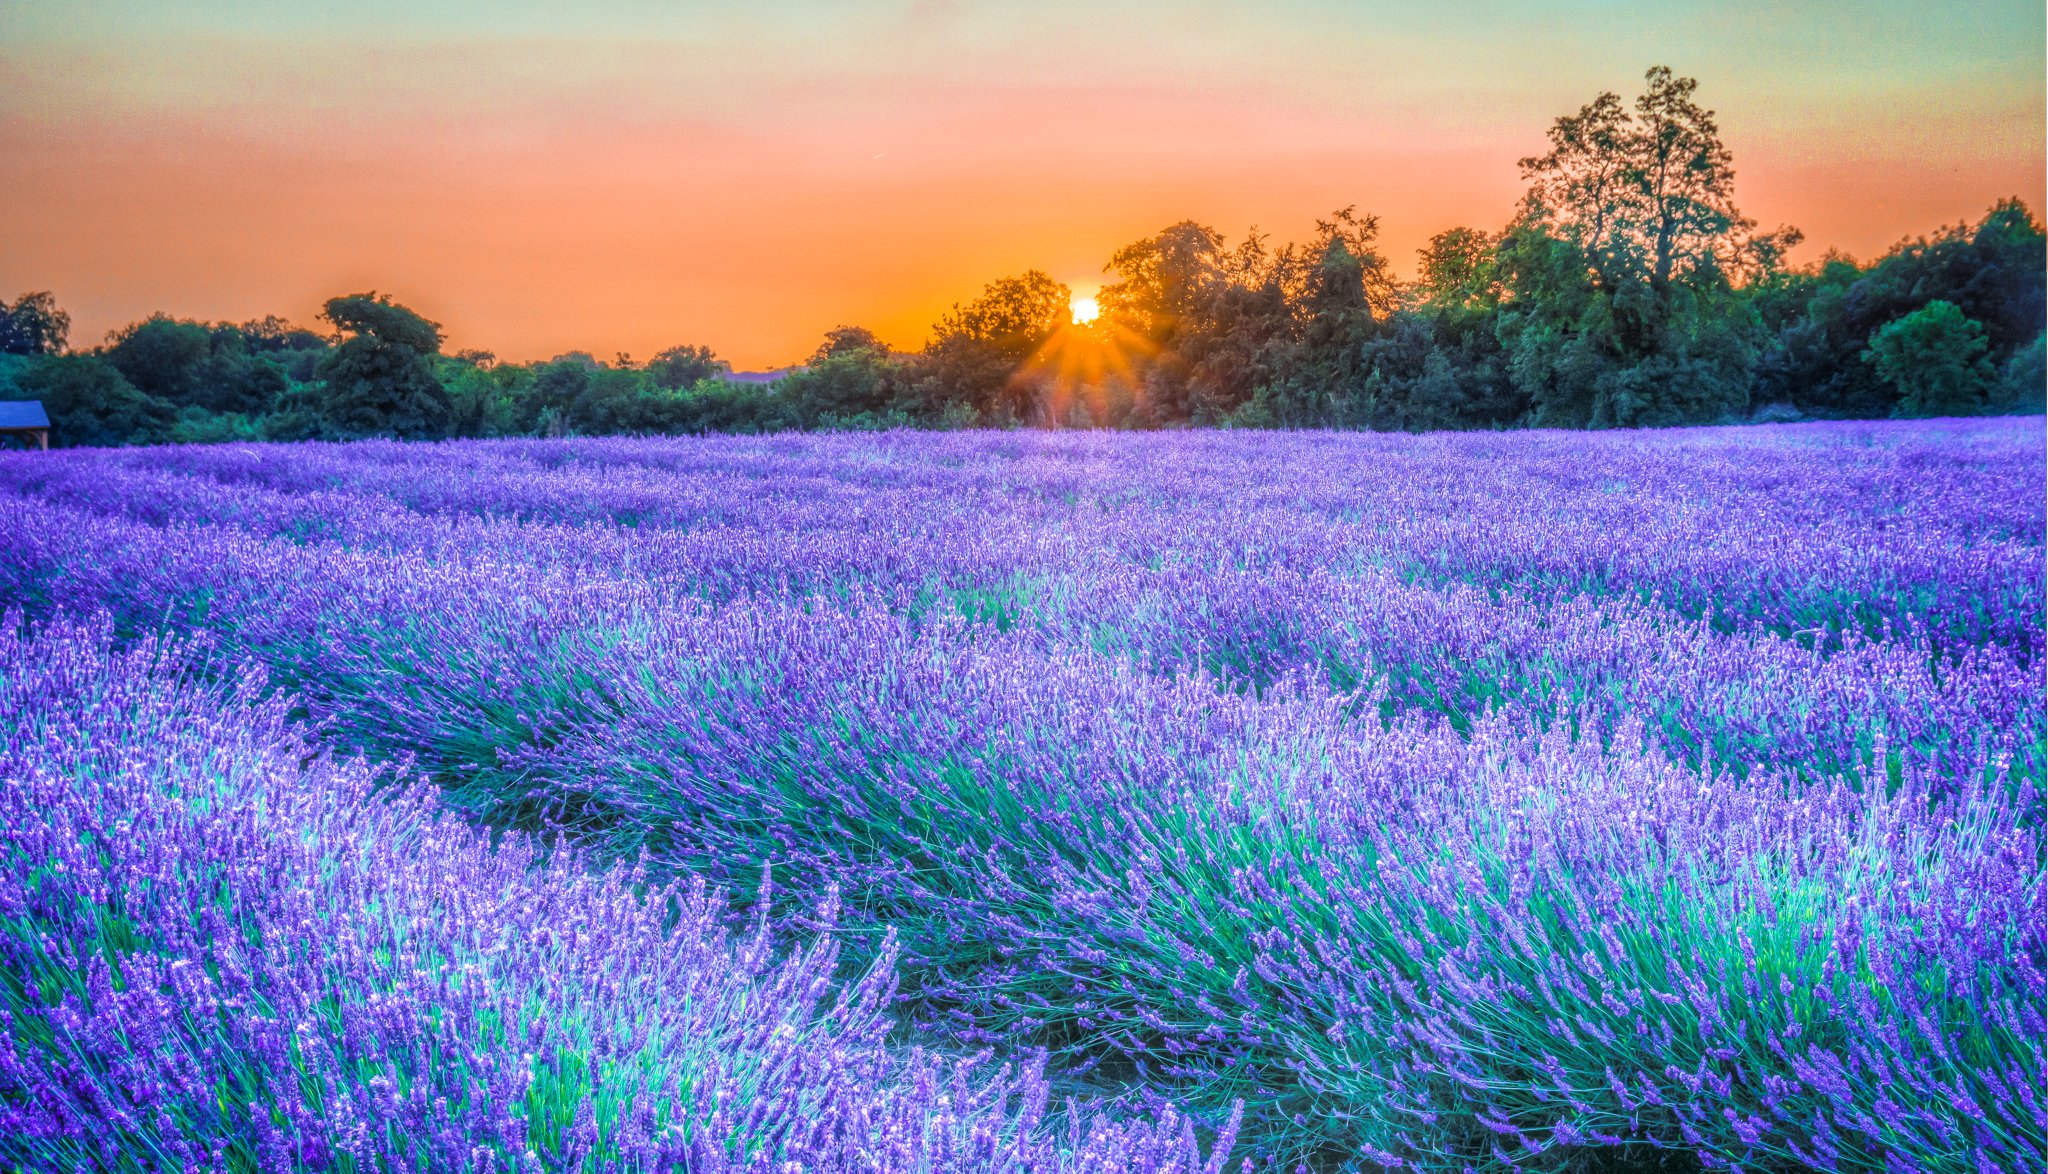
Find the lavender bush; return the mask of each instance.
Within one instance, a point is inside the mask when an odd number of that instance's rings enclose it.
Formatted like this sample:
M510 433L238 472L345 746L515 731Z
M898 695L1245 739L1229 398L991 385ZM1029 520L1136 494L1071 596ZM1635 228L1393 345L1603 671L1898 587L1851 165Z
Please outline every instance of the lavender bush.
M529 1134L544 1165L878 1162L877 1168L1194 1168L1188 1117L1251 1161L1321 1169L1662 1166L1763 1169L2021 1169L2044 1164L2043 472L2039 421L1944 421L1601 435L919 435L193 448L0 459L0 595L56 633L8 646L19 711L65 715L10 750L9 850L101 895L9 898L17 929L15 950L8 1105L38 1122L125 1062L127 1038L65 1030L140 989L164 1022L180 1022L178 1105L133 1126L153 1146L269 1137L218 1088L248 1089L279 1138L343 1138L376 1079L428 1093L406 1133L516 1164ZM211 829L207 788L240 794L297 860L362 860L362 879L327 888L251 882L241 921L203 920L193 885L143 879L67 863L132 807L151 861L267 839ZM337 1016L408 949L473 970L402 992L449 1040L380 1035L346 1077L261 1035L274 1020L146 960L220 956L296 1022ZM537 1019L585 1024L573 1052L597 1077L533 1100L564 1068L513 1037ZM567 950L547 937L561 917L442 916L510 906L575 910L592 928ZM186 718L116 718L95 696L142 692ZM250 877L329 873L256 845ZM1040 1119L1047 1087L1115 1105ZM204 680L160 652L164 640L204 643ZM941 1079L942 1068L987 1049L1002 1074ZM330 1139L277 1160L314 1168L345 1151ZM728 904L786 929L723 932ZM370 1145L369 1166L420 1160ZM78 810L52 832L29 813ZM718 1089L760 1110L717 1110ZM95 637L63 616L105 616Z

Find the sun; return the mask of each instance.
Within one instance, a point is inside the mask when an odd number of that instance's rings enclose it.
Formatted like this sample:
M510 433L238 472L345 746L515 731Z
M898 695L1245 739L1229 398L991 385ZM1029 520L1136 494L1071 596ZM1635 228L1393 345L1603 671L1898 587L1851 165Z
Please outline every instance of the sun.
M1101 312L1097 298L1093 296L1075 296L1070 301L1071 320L1076 324L1086 324L1094 322Z

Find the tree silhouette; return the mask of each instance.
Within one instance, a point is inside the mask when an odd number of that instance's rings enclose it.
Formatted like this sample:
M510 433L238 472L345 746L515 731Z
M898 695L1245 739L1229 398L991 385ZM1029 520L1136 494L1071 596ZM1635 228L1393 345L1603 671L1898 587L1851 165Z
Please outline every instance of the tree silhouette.
M43 291L21 294L11 306L0 300L0 354L31 355L60 353L64 348L70 325L70 316L57 307L52 293Z

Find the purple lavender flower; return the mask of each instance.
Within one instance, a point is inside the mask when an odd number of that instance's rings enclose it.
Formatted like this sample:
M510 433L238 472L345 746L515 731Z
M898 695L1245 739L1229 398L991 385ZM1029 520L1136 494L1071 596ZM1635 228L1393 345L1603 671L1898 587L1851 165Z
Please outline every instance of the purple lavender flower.
M1499 436L965 434L188 448L0 456L0 595L40 631L5 645L8 1000L0 1099L26 1162L212 1164L881 1169L1217 1168L1231 1151L1280 1167L1461 1169L1686 1150L1711 1168L2037 1168L2048 1152L2044 1051L2044 475L2038 419Z

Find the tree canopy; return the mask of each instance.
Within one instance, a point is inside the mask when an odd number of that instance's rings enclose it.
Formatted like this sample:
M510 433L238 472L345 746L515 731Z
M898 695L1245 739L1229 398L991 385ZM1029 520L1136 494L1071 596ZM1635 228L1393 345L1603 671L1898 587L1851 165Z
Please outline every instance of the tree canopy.
M1947 416L1976 414L1986 406L1995 388L1996 373L1988 357L1989 343L1981 324L1967 317L1951 302L1936 300L1885 325L1873 334L1861 357L1899 396L1895 414L1903 416Z
M0 299L0 353L19 355L55 354L64 349L70 326L70 317L58 307L50 291L21 294L11 306Z
M322 314L343 337L318 368L322 386L314 398L315 410L330 428L342 436L384 435L417 438L442 436L453 415L453 403L428 357L438 354L443 340L439 325L375 292L329 299Z

